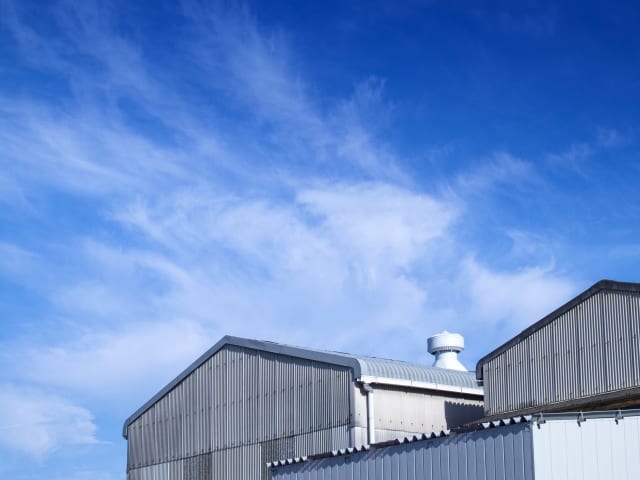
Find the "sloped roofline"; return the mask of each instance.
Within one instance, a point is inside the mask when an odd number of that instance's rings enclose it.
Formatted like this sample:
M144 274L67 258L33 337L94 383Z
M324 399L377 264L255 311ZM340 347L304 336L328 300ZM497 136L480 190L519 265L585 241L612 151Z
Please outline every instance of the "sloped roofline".
M620 291L640 293L640 283L622 282L604 279L598 282L568 302L525 329L517 335L500 346L480 359L476 366L476 377L479 381L483 379L482 367L486 363L522 341L526 338L555 320L587 299L602 291Z
M314 361L352 368L354 380L361 377L361 364L356 358L341 354L285 345L273 342L256 340L226 335L204 353L168 384L124 421L122 436L127 439L127 427L180 383L194 371L226 346L236 346Z

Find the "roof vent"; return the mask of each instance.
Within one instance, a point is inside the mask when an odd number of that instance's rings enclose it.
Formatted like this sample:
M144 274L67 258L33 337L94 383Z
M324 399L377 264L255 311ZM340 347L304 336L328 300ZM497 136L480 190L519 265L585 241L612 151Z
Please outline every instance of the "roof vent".
M463 371L467 371L466 369L458 359L458 353L464 350L464 339L461 334L445 332L432 336L427 339L429 353L435 356L434 367L453 370Z

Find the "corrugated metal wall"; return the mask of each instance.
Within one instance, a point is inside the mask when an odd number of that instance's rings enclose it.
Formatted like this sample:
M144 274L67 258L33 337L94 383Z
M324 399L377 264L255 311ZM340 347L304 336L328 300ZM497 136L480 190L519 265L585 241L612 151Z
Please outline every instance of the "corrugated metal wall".
M530 424L518 424L494 429L471 432L433 440L421 441L376 449L371 451L321 459L273 469L273 480L508 480L533 480L533 454L531 428Z
M128 480L188 480L259 479L270 478L266 463L275 459L293 456L295 452L321 452L333 450L338 445L347 445L349 436L348 427L343 426L311 433L233 448L220 450L209 453L129 470Z
M591 418L579 424L575 418L561 421L549 421L533 430L534 460L536 478L547 480L566 480L570 479L591 480L640 480L640 416L629 416L617 421L613 418Z
M545 424L520 423L454 435L447 437L384 447L369 451L307 461L279 467L273 469L273 480L513 480L523 479L564 480L636 480L640 478L640 411L621 412L629 416L616 419L614 411L585 414L586 420L578 422L578 415L548 415Z
M209 359L128 427L128 467L130 480L196 479L255 480L266 478L265 462L277 458L314 453L328 449L348 447L349 440L351 369L234 346L227 346Z
M597 395L640 386L640 295L636 292L601 291L576 306L550 323L484 364L483 369L485 399L485 412L488 416L503 415L556 404L560 406L572 404L580 405L580 400Z

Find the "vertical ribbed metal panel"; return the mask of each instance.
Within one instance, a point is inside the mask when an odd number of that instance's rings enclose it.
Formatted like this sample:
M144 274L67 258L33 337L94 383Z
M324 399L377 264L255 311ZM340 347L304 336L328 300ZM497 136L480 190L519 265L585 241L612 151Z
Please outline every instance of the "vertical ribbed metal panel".
M267 473L263 466L264 462L285 456L310 454L327 449L344 448L349 445L351 370L347 368L235 346L227 346L215 354L170 391L128 427L128 466L130 479L148 480L201 478L210 471L214 479L263 479ZM261 458L273 454L274 458Z
M596 480L637 480L640 476L640 417L629 417L617 421L613 418L591 418L579 424L573 419L548 421L533 430L534 462L536 478L548 480L563 480L567 479Z
M519 411L541 407L569 405L575 406L595 395L610 393L640 386L640 296L637 292L615 291L601 291L583 301L548 324L532 333L483 365L485 399L485 411L487 415L508 415Z
M289 458L297 455L297 452L323 452L338 448L343 448L348 444L349 432L347 425L320 431L276 439L260 443L214 451L209 453L138 468L130 469L128 473L129 480L173 480L232 479L255 480L268 478L269 472L266 466L267 462L282 458Z
M320 459L273 469L273 480L458 480L533 480L533 451L530 426L526 424L518 424L489 430L477 431L438 439L402 444L354 454Z

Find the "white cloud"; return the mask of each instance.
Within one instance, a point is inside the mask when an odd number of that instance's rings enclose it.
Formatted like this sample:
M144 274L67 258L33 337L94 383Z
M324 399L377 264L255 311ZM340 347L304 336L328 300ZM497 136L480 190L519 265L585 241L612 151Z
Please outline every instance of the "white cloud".
M406 267L418 258L429 254L427 244L444 236L457 215L455 206L430 196L383 183L353 183L302 189L296 194L293 205L262 199L241 199L200 192L194 194L180 193L151 205L135 202L113 214L118 221L147 235L148 239L170 250L184 260L195 253L222 246L261 264L273 275L311 272L334 265L334 277L342 278L341 271L355 263L368 267L389 270Z
M576 286L570 279L558 272L551 266L540 266L524 268L518 271L495 271L472 258L468 258L463 262L462 277L463 283L469 286L470 301L469 314L478 322L490 325L502 324L512 331L523 328L539 319L567 301L576 290Z
M291 42L281 31L267 31L260 29L255 20L246 10L223 8L219 5L195 6L191 3L186 9L187 15L200 32L199 42L189 47L197 59L197 67L212 84L223 90L247 111L252 120L251 131L241 133L250 144L256 130L267 129L267 144L273 148L266 160L270 163L275 152L294 169L304 159L304 169L320 169L326 174L328 165L339 174L345 172L357 172L371 178L409 183L409 177L398 165L398 160L390 148L373 135L371 126L388 117L391 107L383 100L384 80L371 77L356 84L350 97L324 103L296 68L300 62L292 53ZM263 156L265 144L256 145L256 154Z
M485 195L495 190L502 191L511 195L525 187L539 185L541 181L533 165L529 162L505 152L498 152L487 159L477 163L467 170L459 174L452 186L454 193L467 198L472 198Z
M562 152L548 154L546 158L548 163L554 167L568 170L587 178L587 161L594 155L594 147L588 143L582 142L578 142L570 145L569 148Z
M325 100L303 76L290 39L280 32L263 30L244 8L186 5L187 21L200 28L201 37L175 39L180 65L152 64L143 45L118 32L128 32L125 18L116 30L109 9L71 2L55 8L56 43L28 24L32 21L17 8L5 19L32 67L54 74L63 94L57 101L0 97L0 198L43 207L47 216L63 215L54 240L38 237L28 248L0 242L0 271L37 289L44 299L37 336L1 343L2 375L17 383L30 382L41 387L0 386L0 425L12 435L0 434L0 445L40 458L65 445L95 443L95 426L89 411L46 389L52 388L99 405L136 407L226 333L303 345L404 358L423 356L425 336L449 325L464 332L475 327L518 329L560 305L574 289L570 280L546 265L546 249L533 262L524 260L533 250L532 237L511 227L516 263L525 269L500 271L473 259L477 244L467 240L468 225L462 225L464 209L480 211L482 196L515 195L541 181L531 163L507 153L494 154L453 179L449 198L420 192L378 129L392 118L393 106L384 99L384 80L368 79L356 84L349 98ZM82 226L70 225L67 204L82 212ZM126 102L141 112L142 122L127 117ZM151 135L140 124L156 122L162 138ZM565 153L569 161L589 152L576 148ZM66 197L48 205L50 190ZM433 155L452 156L450 146ZM93 477L94 472L78 472L78 478ZM479 335L475 342L490 341Z
M365 183L317 187L300 191L292 204L262 199L243 199L182 193L151 205L136 204L113 215L133 230L147 236L144 249L88 240L72 246L85 273L74 275L49 292L73 335L36 348L13 346L7 361L25 365L19 374L31 381L62 388L98 399L131 401L143 389L149 394L170 379L221 336L228 333L326 348L346 349L360 338L364 324L371 339L382 338L397 330L421 330L424 326L425 289L410 272L415 263L440 254L436 246L449 240L448 229L456 217L456 209L441 200L387 184ZM381 353L395 347L377 342L368 353Z
M19 362L22 366L19 373L21 380L62 388L75 394L95 400L108 401L118 406L162 386L211 346L217 332L207 332L194 322L176 320L168 322L138 322L127 328L92 330L59 345L34 348L26 347L13 352L14 358L19 356Z
M54 49L16 13L10 19L14 33L26 48L44 51L46 67L68 80L71 94L61 105L1 97L0 157L16 166L3 183L39 193L43 186L98 201L96 223L87 227L83 238L71 232L59 249L66 261L35 265L53 279L40 289L52 306L51 316L65 320L63 332L43 345L13 345L10 354L19 360L29 381L112 402L152 391L182 369L223 334L229 333L327 348L352 349L366 331L369 343L359 351L405 357L425 336L449 321L461 330L473 323L523 325L564 301L573 287L567 279L537 262L519 262L533 248L519 232L511 234L521 250L514 263L527 264L525 270L500 272L473 260L474 246L465 242L462 212L477 207L482 196L513 194L540 181L531 163L506 153L498 153L453 179L451 197L444 198L419 192L398 165L396 156L375 129L391 119L394 107L384 100L384 80L368 79L356 85L351 97L321 104L299 72L287 37L276 31L263 31L247 11L226 10L218 6L186 13L202 33L197 42L181 45L197 89L181 90L166 66L147 63L144 50L113 31L108 9L97 14L90 9L67 8L55 17L65 44ZM127 114L118 105L124 98L160 124L176 142L164 144L126 121ZM226 108L201 110L194 98L219 99L222 94ZM68 64L79 53L100 67L95 71ZM7 272L30 257L19 252L1 265ZM317 182L327 172L342 183Z
M114 474L99 470L89 468L75 467L61 474L54 474L46 480L123 480L126 476L126 474ZM114 468L113 470L123 470Z
M528 269L498 272L473 260L454 233L459 209L457 204L385 183L348 183L302 188L289 203L265 198L241 198L216 194L211 190L182 191L153 202L136 201L112 212L112 218L143 239L137 247L87 240L73 247L87 272L63 283L52 292L54 302L75 328L73 338L33 350L15 352L27 358L25 374L29 380L85 393L101 399L127 396L128 403L135 395L113 394L117 390L152 393L225 333L325 348L352 350L366 329L369 342L360 352L407 358L422 350L422 338L440 328L455 328L463 331L478 324L507 326L512 332L561 304L573 290L573 284L550 268L527 261Z
M9 279L14 281L23 279L28 273L34 269L37 262L37 255L17 245L0 242L0 275L6 276Z
M378 264L386 265L391 268L407 268L411 262L429 253L426 248L429 241L443 237L456 216L456 210L452 205L423 194L419 194L387 184L357 184L301 191L297 200L313 214L318 215L324 220L323 227L327 229L332 241L346 249L345 255L351 258L360 258L371 266Z
M600 128L597 130L596 145L601 148L615 148L623 146L628 143L629 139L629 134L624 134L619 131L615 129L609 128Z
M39 389L15 386L10 384L0 384L0 447L27 455L36 459L41 460L56 450L71 445L84 445L98 443L93 416L87 409L76 405L64 397Z

